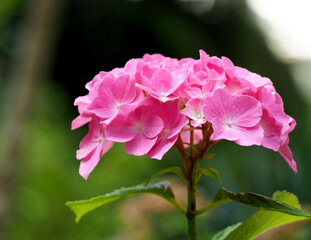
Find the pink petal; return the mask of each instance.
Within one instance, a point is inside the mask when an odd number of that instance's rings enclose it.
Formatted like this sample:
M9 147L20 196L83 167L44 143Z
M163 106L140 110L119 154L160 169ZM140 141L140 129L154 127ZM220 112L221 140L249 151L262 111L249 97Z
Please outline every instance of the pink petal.
M189 87L185 89L185 92L192 98L203 98L203 96L202 92L199 88L195 87Z
M152 148L157 140L157 138L155 138L151 139L144 136L144 134L140 133L138 133L133 139L125 143L125 150L128 154L132 154L138 156L144 155L145 154L149 152L151 148Z
M97 165L102 155L106 153L112 146L113 144L113 142L107 141L103 141L96 149L83 159L81 160L80 165L79 172L81 176L85 179L87 179L89 175Z
M281 142L281 137L280 139L282 128L282 124L277 121L267 109L263 108L263 114L260 123L264 130L264 138L262 144L264 147L277 151L279 150Z
M175 136L168 139L162 139L155 144L152 149L148 152L147 156L150 158L152 158L156 159L161 160L164 154L170 150L171 148L175 143L178 137L178 135L175 135Z
M111 97L105 97L101 96L99 97L98 97L89 105L88 110L96 115L101 118L105 119L110 118L116 115L119 109L119 107L116 103L114 99Z
M163 127L163 122L161 118L159 116L155 115L156 116L149 116L144 122L143 129L143 133L146 137L150 138L154 138L155 137L162 131Z
M290 167L294 172L295 173L299 172L297 171L297 167L296 163L293 158L293 155L288 145L283 145L279 150L279 152L284 159Z
M77 150L76 158L79 159L81 159L85 157L97 147L101 144L98 141L98 140L102 134L102 132L101 125L94 119L89 125L89 131L81 141L79 145L79 150Z
M95 167L98 163L100 159L101 155L101 149L99 148L97 148L92 152L80 162L79 174L85 179L87 179L90 173Z
M129 75L124 75L115 79L114 84L113 82L112 88L111 90L117 102L128 103L132 102L135 99L136 95L136 89L134 83L130 80Z
M118 115L111 123L107 125L105 133L106 135L107 140L111 141L120 142L126 142L131 140L136 136L136 132L133 128L133 124L132 123L128 121L127 116L122 114L123 115Z
M247 127L251 127L257 124L260 120L262 113L262 108L260 102L253 98L249 96L237 96L233 97L230 93L222 89L216 89L213 95L205 97L204 101L203 110L205 116L208 121L210 121L214 118L218 118L225 123L232 125Z
M260 125L256 125L256 126L245 128L236 127L238 131L239 137L235 142L236 143L242 146L261 145L263 140L264 132L261 126Z
M203 104L201 100L197 98L193 98L186 104L186 108L181 111L181 113L182 113L189 117L190 119L195 120L202 119L204 116L202 109L202 104Z
M255 98L248 96L235 96L233 102L233 108L230 115L234 118L235 118L235 121L236 125L246 127L251 127L255 125L260 121L262 114L262 107L259 101L258 102Z
M167 70L163 69L159 69L153 76L151 81L153 84L153 88L158 92L161 94L162 93L167 93L172 87L172 83L173 81L172 76Z
M107 97L113 97L113 95L111 91L114 81L114 76L112 76L111 74L107 74L104 79L100 84L98 87L98 96Z
M227 140L234 141L238 139L239 137L239 131L233 126L230 127L224 124L221 120L217 118L213 118L211 121L213 128L214 132L212 136L212 139L215 140L225 139Z
M92 117L90 116L83 115L79 115L79 116L75 118L72 122L71 126L71 130L77 129L78 128L91 121L92 119Z
M188 123L188 119L184 115L180 115L177 117L176 115L176 120L174 124L175 125L168 126L170 127L170 131L168 135L167 136L168 139L173 137L177 134L180 133L181 129L185 127L184 126Z
M255 73L253 73L244 68L239 67L235 66L235 73L238 78L241 78L247 81L252 84L255 88L257 88L261 87L265 85L272 85L272 83L270 79L268 78L262 77L259 75Z

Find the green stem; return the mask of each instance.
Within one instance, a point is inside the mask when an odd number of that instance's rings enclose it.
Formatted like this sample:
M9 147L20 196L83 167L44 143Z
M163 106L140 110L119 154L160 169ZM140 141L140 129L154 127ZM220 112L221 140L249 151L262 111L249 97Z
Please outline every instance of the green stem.
M196 193L197 177L197 173L200 162L200 161L196 160L198 161L192 162L190 172L190 176L188 176L187 191L188 189L188 199L187 212L186 214L188 222L188 234L189 240L197 240L197 232L196 211Z
M196 213L195 215L196 207L196 184L194 184L191 182L189 182L188 185L188 204L187 211L188 229L188 234L189 240L197 240L197 232Z

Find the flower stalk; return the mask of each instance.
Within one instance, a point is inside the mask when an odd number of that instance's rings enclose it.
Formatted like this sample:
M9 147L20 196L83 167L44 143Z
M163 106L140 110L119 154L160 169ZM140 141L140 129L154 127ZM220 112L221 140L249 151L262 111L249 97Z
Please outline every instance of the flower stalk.
M189 240L196 240L197 238L197 232L196 211L196 202L197 174L198 164L195 163L191 164L191 168L190 173L187 184L187 190L188 194L186 195L188 196L187 213L186 213L188 224L188 234Z

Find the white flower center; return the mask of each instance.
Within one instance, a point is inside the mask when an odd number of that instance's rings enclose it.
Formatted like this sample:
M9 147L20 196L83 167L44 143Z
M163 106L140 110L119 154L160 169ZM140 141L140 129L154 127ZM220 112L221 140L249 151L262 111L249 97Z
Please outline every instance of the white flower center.
M121 105L123 104L120 102L115 102L114 106L116 110L119 110Z
M228 120L224 122L225 126L229 128L232 128L232 125L234 125L233 121L229 120Z

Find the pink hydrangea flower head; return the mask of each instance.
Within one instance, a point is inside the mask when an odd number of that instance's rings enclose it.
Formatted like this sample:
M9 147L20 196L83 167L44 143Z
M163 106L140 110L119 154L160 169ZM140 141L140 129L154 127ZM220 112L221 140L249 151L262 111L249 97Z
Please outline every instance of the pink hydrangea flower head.
M89 131L80 144L80 148L77 152L77 158L81 159L80 173L85 179L97 164L101 156L111 147L113 142L124 142L126 153L140 156L146 154L149 158L161 159L168 150L173 147L176 142L176 147L187 148L190 143L190 131L193 131L193 144L208 141L229 140L243 146L260 145L278 152L282 156L293 171L297 173L297 167L289 146L289 133L295 128L296 121L285 113L282 99L275 89L270 79L261 76L248 70L234 65L231 60L225 57L221 58L210 56L200 49L200 59L185 58L179 60L158 54L146 54L141 58L129 60L124 67L114 69L108 72L101 72L86 84L88 94L75 100L74 105L78 106L79 116L72 121L72 130L89 123ZM203 136L203 131L208 130L208 134Z

